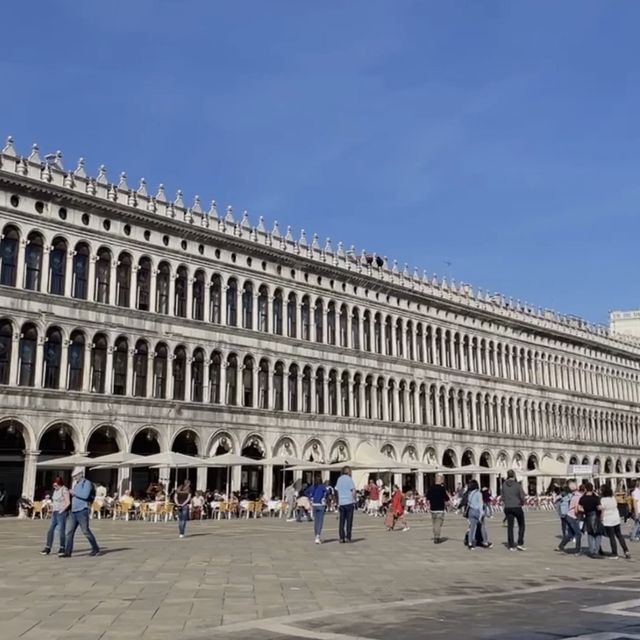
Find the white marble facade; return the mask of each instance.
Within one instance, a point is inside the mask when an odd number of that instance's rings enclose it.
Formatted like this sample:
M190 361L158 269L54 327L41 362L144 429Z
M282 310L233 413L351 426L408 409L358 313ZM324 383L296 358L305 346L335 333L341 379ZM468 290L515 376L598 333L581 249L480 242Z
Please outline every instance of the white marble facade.
M367 442L397 460L533 468L545 457L571 462L597 463L614 472L639 471L640 349L634 342L587 323L403 268L376 256L293 234L227 211L204 210L198 198L187 207L180 192L172 202L161 188L151 197L144 182L131 189L124 174L112 184L102 166L96 178L87 177L82 160L74 171L65 171L60 154L44 162L36 146L28 157L19 156L10 139L0 154L0 454L7 476L19 467L23 493L34 493L38 456L73 451L95 453L119 450L178 450L204 456L225 450L268 456L284 451L310 460L331 461L352 457ZM205 469L197 473L199 489L211 481ZM272 493L272 473L265 471L264 491Z

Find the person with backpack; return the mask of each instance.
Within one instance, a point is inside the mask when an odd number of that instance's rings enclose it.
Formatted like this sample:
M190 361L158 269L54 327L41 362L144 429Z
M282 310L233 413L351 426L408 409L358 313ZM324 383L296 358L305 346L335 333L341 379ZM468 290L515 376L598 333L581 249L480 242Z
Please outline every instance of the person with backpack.
M568 528L568 524L566 518L569 509L572 493L566 486L561 489L558 489L554 498L554 506L560 520L561 528L561 540L564 540L567 534Z
M565 516L565 520L567 525L567 530L556 550L562 553L566 547L574 538L576 543L576 553L581 554L582 526L578 509L579 501L583 494L583 486L577 487L575 480L568 483L568 494L570 498L567 512Z
M67 558L72 556L75 533L79 526L91 546L90 556L97 556L100 551L99 545L89 527L90 511L91 506L95 498L95 488L92 482L84 477L84 471L83 467L75 467L72 472L72 479L73 483L70 491L71 499L71 512L69 516L68 527L66 534L65 549L65 553L60 556Z
M471 480L468 485L466 511L469 524L468 537L468 548L470 551L475 549L477 545L477 532L479 529L481 536L481 545L485 548L490 548L494 545L488 541L488 538L485 523L485 516L484 503L478 482L475 480Z

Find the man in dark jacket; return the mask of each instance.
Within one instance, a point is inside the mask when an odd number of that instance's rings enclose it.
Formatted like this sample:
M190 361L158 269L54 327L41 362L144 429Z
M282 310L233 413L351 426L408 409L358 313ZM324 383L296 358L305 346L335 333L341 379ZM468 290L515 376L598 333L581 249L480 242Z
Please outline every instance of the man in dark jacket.
M507 478L502 485L501 495L504 506L504 513L507 519L507 526L508 548L511 552L515 549L522 551L526 551L524 544L525 521L524 518L523 506L525 501L525 495L522 486L516 479L514 470L507 471ZM517 520L518 526L518 537L517 544L514 546L514 520Z

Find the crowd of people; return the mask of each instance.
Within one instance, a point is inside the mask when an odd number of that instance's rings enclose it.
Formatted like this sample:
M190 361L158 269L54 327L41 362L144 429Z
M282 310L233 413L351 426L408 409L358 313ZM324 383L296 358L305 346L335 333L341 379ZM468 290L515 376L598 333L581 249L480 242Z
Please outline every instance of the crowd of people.
M371 517L384 517L385 529L409 531L406 512L428 512L431 518L434 544L441 544L445 539L442 534L447 514L461 514L468 524L463 544L471 551L481 548L490 549L493 545L488 536L487 521L501 511L507 534L506 546L511 551L525 551L525 515L528 499L513 470L509 470L500 488L500 501L496 500L488 489L473 479L449 492L443 474L436 474L435 481L422 497L411 491L404 492L398 485L388 486L380 479L371 478L362 491L356 488L349 467L345 467L333 486L317 472L310 483L298 487L291 481L286 487L277 507L289 522L313 521L314 542L321 545L326 512L338 512L338 536L341 543L352 542L354 512L359 511ZM618 545L627 559L631 557L621 528L630 518L633 522L630 541L640 541L640 483L631 493L620 487L616 493L607 483L596 490L591 482L570 481L564 486L551 486L548 501L559 517L561 536L556 551L564 553L573 542L575 554L598 558L605 556L618 559ZM51 518L42 555L48 555L53 548L56 532L59 540L58 555L66 558L72 556L75 533L79 527L91 545L91 555L98 555L100 548L90 528L90 521L96 510L108 517L119 509L124 514L138 510L141 503L126 490L121 497L109 494L104 486L94 484L84 477L83 468L73 469L71 487L67 488L60 476L54 480L51 491L43 501ZM241 515L243 500L237 493L227 497L219 492L194 491L188 479L168 493L162 483L153 483L147 488L145 505L169 505L177 523L179 538L185 537L188 521L213 514L214 505L226 500L230 513ZM608 555L603 548L603 540L608 540L610 547ZM34 505L27 502L20 508L26 511ZM588 544L585 550L582 545L585 536Z

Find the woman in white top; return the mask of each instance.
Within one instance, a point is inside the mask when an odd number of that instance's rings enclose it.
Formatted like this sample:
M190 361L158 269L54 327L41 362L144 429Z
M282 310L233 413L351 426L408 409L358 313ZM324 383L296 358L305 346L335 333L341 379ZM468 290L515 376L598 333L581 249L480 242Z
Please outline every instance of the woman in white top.
M606 534L610 541L612 558L618 558L616 539L620 544L625 554L625 558L630 559L629 551L621 532L621 520L618 509L617 501L613 496L613 492L611 486L607 484L601 488L601 513L602 523Z

